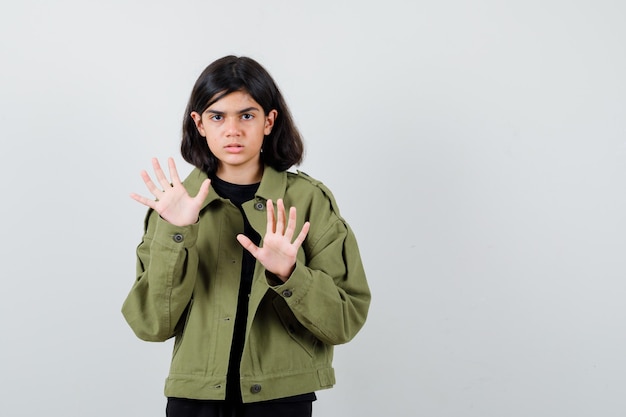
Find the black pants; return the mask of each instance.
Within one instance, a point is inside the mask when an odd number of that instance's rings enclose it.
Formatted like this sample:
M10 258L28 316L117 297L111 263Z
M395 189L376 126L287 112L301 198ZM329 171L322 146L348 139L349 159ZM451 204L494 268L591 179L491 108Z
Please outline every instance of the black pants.
M241 404L218 401L206 401L175 398L168 398L166 413L166 417L312 417L312 401L280 402L262 402L246 404Z

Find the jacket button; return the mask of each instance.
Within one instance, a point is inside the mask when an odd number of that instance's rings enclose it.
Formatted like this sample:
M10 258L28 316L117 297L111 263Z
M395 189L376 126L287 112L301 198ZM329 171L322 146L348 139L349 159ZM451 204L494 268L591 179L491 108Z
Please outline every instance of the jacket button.
M259 201L254 206L256 210L260 211L264 210L265 206L265 204L264 203Z
M293 293L292 292L291 290L287 289L282 292L282 295L287 298L291 297Z
M173 235L172 238L175 242L180 243L184 241L184 236L182 234L178 233L177 233Z
M253 384L250 389L251 393L255 394L260 392L262 388L260 384Z

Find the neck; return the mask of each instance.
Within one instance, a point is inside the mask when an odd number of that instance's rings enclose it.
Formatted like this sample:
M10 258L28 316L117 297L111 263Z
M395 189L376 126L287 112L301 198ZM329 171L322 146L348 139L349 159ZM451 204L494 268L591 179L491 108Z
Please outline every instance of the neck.
M258 183L260 182L263 174L264 165L259 165L248 169L236 168L232 168L220 166L215 175L222 180L233 184L242 185L246 185Z

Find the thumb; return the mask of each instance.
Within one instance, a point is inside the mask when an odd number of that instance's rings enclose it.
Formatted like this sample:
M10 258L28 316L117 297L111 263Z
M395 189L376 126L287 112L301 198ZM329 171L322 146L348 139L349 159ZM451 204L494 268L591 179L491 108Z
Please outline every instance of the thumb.
M208 195L209 191L210 183L210 179L205 179L207 180L204 180L198 192L198 194L193 198L199 200L202 202L205 200Z
M242 234L238 234L237 239L242 246L247 250L248 250L256 259L259 248L246 236Z

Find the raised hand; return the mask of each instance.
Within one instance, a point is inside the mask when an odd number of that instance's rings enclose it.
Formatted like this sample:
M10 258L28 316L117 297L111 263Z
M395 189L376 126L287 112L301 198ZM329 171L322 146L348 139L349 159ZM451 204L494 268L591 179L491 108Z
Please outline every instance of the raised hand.
M202 183L198 194L194 197L190 196L179 178L173 158L168 158L168 164L171 181L167 179L157 159L153 158L152 163L156 178L161 187L157 187L145 170L141 172L141 176L149 191L157 200L150 199L134 193L129 196L135 200L142 204L155 210L166 221L177 226L185 226L195 223L198 219L200 209L209 192L210 180L206 180Z
M277 200L277 214L275 220L274 209L271 199L267 201L267 226L262 248L257 246L248 238L242 234L237 235L237 239L243 247L247 250L264 266L266 270L277 276L282 282L286 282L295 267L296 257L298 250L307 236L310 226L309 222L304 223L302 228L296 239L292 242L295 231L296 221L296 207L291 207L289 211L289 218L287 222L283 199Z

